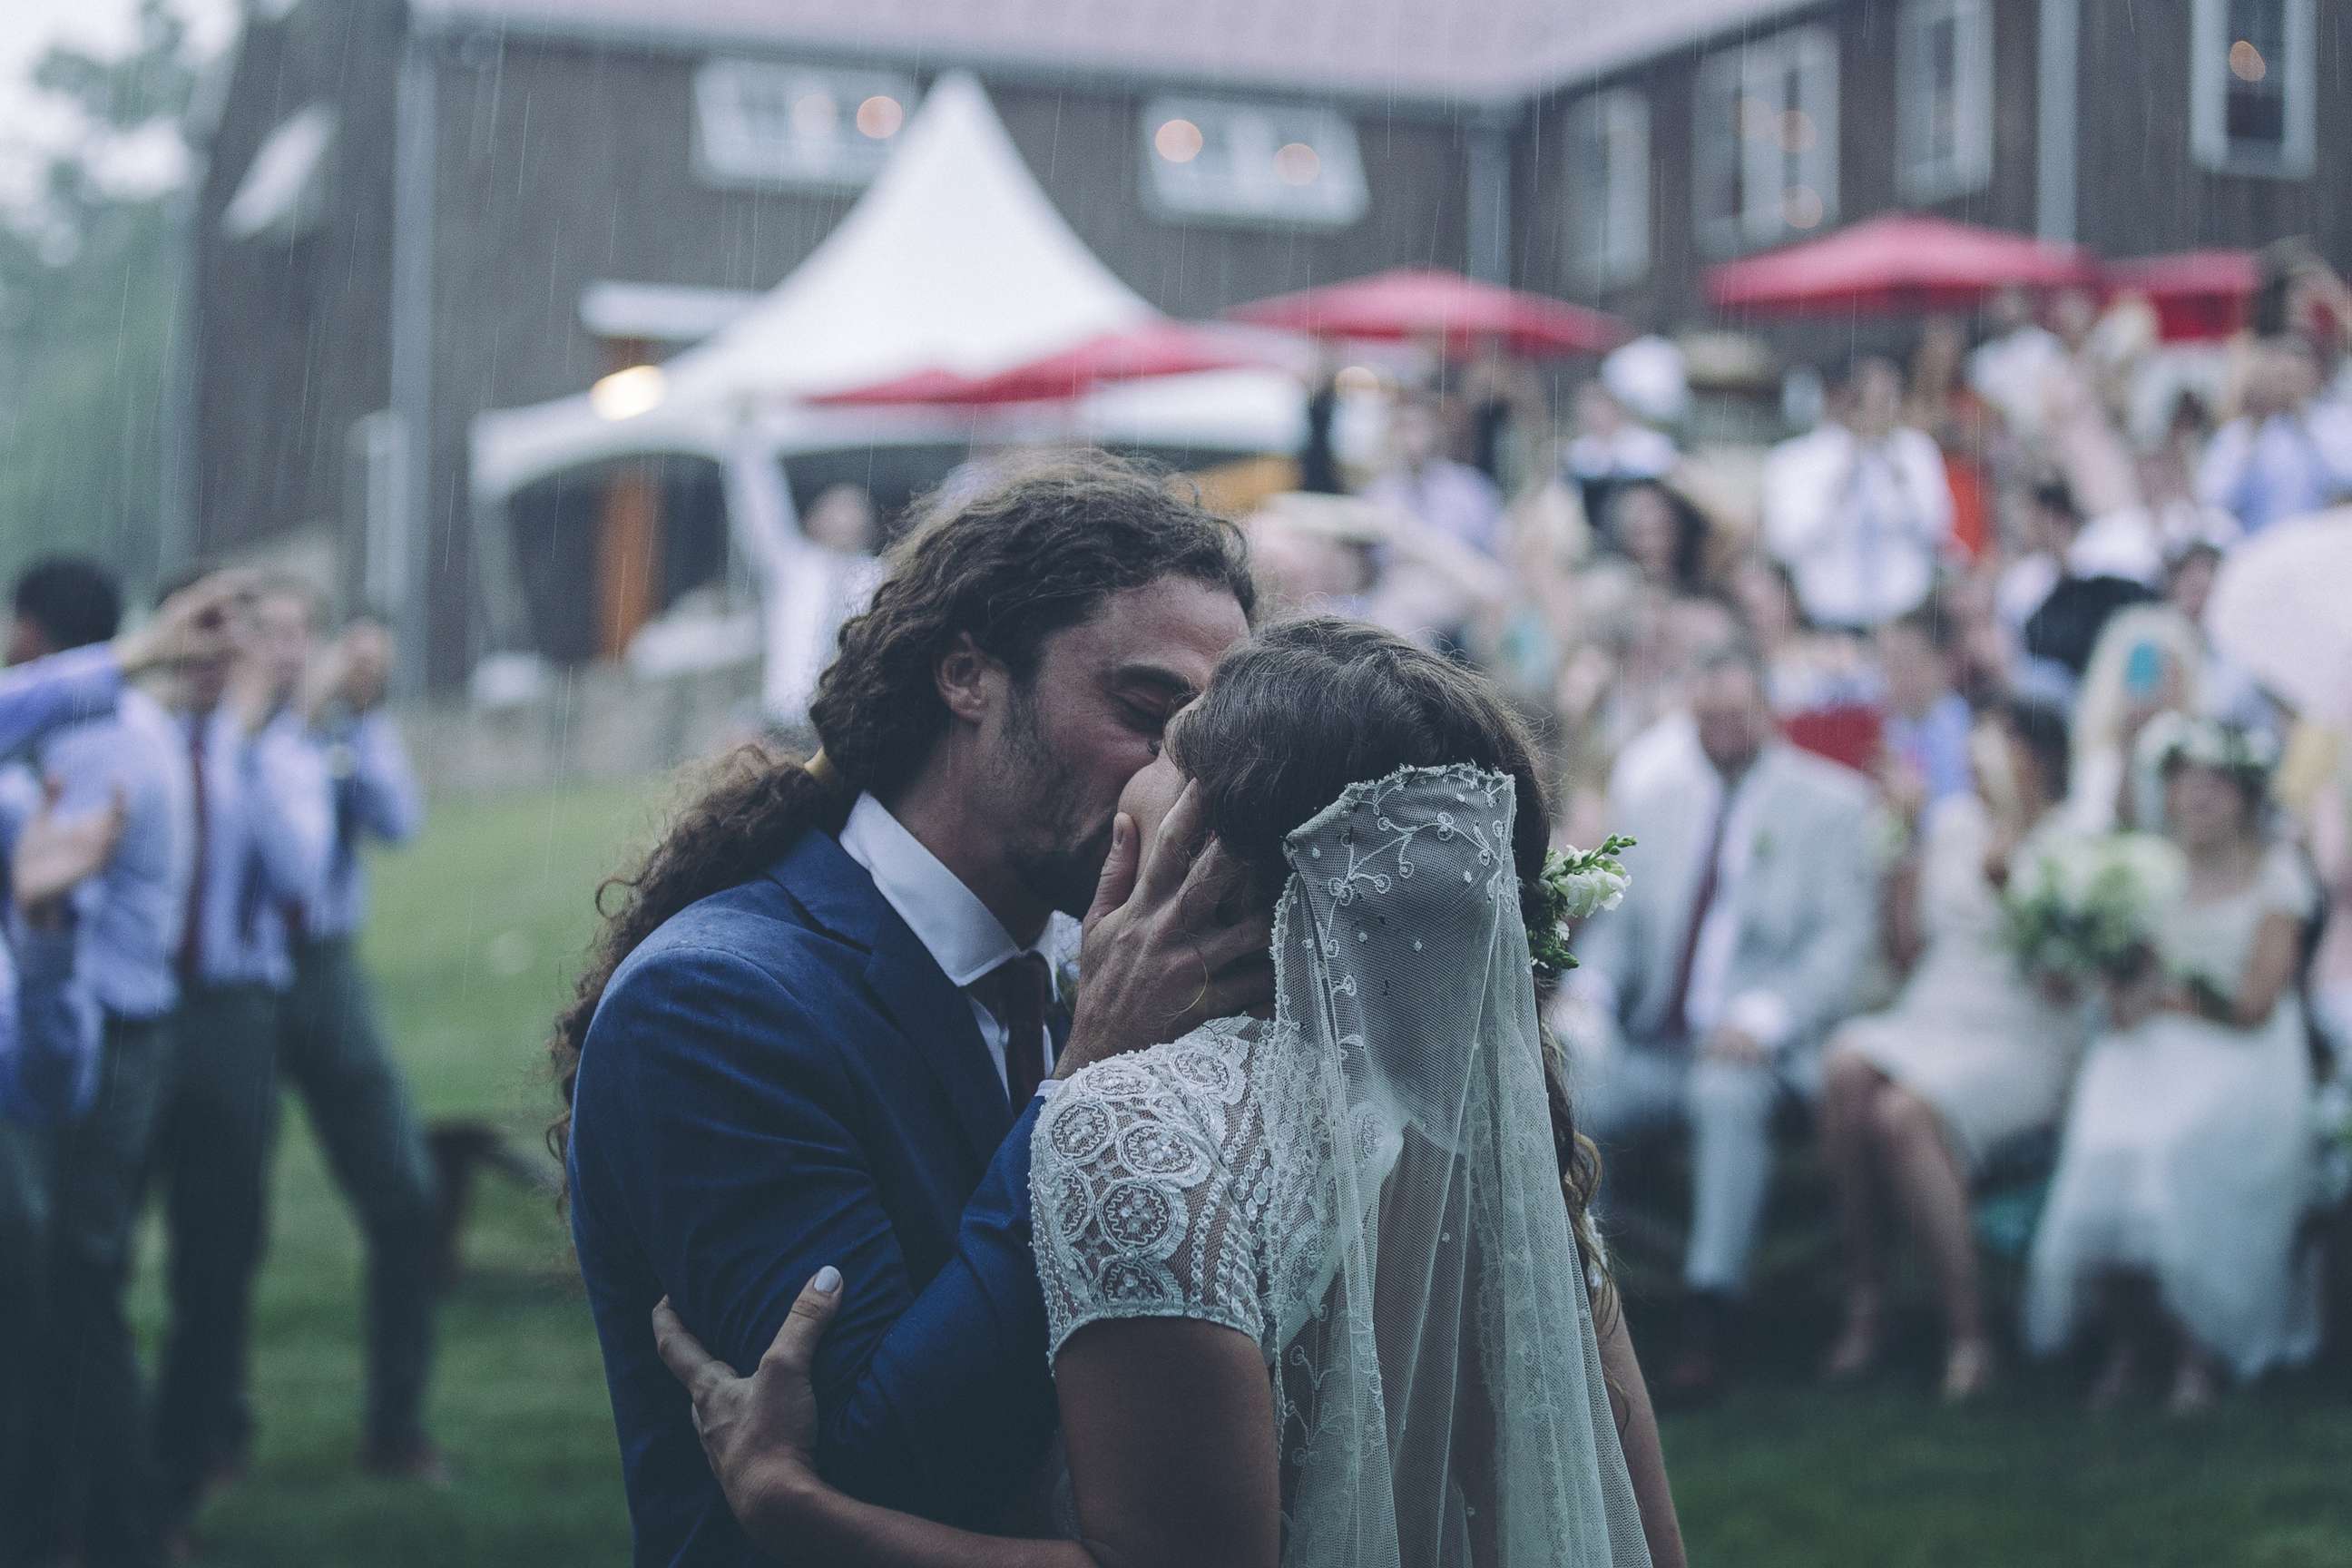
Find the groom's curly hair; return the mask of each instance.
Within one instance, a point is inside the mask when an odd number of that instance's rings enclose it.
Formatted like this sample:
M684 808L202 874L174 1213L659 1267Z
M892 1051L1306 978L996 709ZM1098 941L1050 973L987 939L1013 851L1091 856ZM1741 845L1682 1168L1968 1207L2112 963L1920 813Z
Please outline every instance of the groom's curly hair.
M614 971L661 924L697 900L758 876L810 830L838 832L860 792L888 795L917 773L947 728L949 715L934 684L937 662L965 634L1020 681L1031 679L1048 637L1087 620L1113 595L1173 576L1230 591L1248 616L1255 599L1241 534L1166 475L1097 451L1025 467L968 500L934 496L890 556L888 574L866 611L844 624L835 658L822 676L810 711L821 751L805 760L767 744L746 745L726 758L634 869L605 880L596 900L605 922L549 1046L564 1107L548 1133L551 1150L563 1157L581 1049Z
M1510 776L1516 797L1513 851L1522 909L1532 930L1542 918L1539 889L1551 825L1537 747L1494 686L1475 671L1370 625L1330 617L1307 617L1267 626L1223 658L1203 695L1169 730L1165 744L1181 771L1199 786L1210 834L1250 868L1255 886L1270 898L1286 881L1285 839L1355 783L1384 777L1402 768L1468 763ZM1589 1258L1602 1258L1589 1213L1602 1174L1598 1149L1577 1128L1561 1056L1547 1033L1544 1047L1548 1109L1562 1187L1580 1245ZM1604 1322L1615 1301L1604 1272L1594 1307Z

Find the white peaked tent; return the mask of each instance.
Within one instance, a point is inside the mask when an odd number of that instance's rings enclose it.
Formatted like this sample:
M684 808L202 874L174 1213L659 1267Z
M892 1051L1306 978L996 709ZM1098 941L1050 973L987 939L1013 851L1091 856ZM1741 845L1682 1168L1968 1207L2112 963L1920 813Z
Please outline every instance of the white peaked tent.
M1087 338L1150 320L1154 310L1087 251L1034 179L975 79L960 72L939 80L903 132L901 143L870 188L816 250L755 309L669 367L680 397L830 393L928 368L977 374L1025 361Z
M1115 277L1079 240L1041 189L971 75L953 72L936 82L878 177L817 250L745 315L664 367L659 401L628 418L605 417L585 395L480 416L473 423L471 474L483 595L497 647L520 649L524 612L503 509L517 490L547 476L615 458L660 454L707 456L722 463L729 531L762 584L770 705L792 663L782 605L803 552L784 467L794 455L876 447L1061 440L1241 454L1295 449L1303 437L1304 402L1297 378L1271 370L1226 371L1105 386L1069 405L968 409L812 406L805 399L929 368L982 375L1155 319L1154 308Z
M1039 413L809 408L802 399L929 368L980 375L1154 318L1154 309L1111 273L1076 236L1039 186L973 77L961 71L940 79L904 130L889 162L846 216L807 259L745 315L667 364L660 405L628 419L604 418L583 395L480 416L473 425L473 488L478 504L496 505L526 483L571 467L639 452L688 452L724 458L751 439L773 455L852 445L1015 437L1039 432L1129 443L1263 451L1295 446L1302 419L1297 382L1275 373L1228 372L1108 388L1044 421Z

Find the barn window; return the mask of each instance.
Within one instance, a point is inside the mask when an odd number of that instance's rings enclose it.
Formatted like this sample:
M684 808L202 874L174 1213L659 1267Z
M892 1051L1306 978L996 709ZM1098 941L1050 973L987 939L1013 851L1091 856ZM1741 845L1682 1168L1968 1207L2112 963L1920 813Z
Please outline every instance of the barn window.
M898 73L722 58L702 65L694 80L697 172L710 184L834 188L863 186L880 171L916 100L914 82Z
M1320 107L1165 97L1147 103L1140 126L1147 202L1156 216L1171 222L1227 222L1334 228L1355 223L1368 208L1368 192L1354 128L1343 116Z
M1896 106L1900 182L1906 199L1918 203L1943 200L1980 189L1990 179L1992 164L1992 89L1991 9L1987 0L1908 0L1900 17Z
M1836 38L1826 26L1793 28L1717 55L1703 62L1698 79L1696 136L1696 193L1700 239L1710 250L1727 254L1803 237L1834 221L1838 202L1838 80Z
M1650 232L1650 116L1647 100L1637 90L1617 89L1593 94L1574 107L1567 128L1570 196L1566 206L1567 241L1573 275L1589 287L1604 289L1637 280L1648 268Z
M2197 0L2193 12L2191 133L2195 158L2207 168L2231 174L2289 178L2305 178L2313 173L2315 137L2314 58L2315 48L2315 0Z

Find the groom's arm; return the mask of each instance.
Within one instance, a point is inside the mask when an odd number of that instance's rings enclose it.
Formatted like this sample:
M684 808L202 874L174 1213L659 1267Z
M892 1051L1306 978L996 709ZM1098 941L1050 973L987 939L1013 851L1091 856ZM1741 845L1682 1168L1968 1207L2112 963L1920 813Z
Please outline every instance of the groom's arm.
M685 1322L740 1371L755 1366L807 1279L830 1263L845 1275L845 1301L813 1367L824 1423L818 1456L828 1479L856 1496L944 1521L986 1522L1030 1483L1051 1431L1054 1413L1042 1300L1027 1242L1028 1115L1020 1119L965 1213L952 1256L920 1292L915 1290L854 1123L854 1099L838 1057L838 1035L765 967L733 952L698 947L658 953L617 982L599 1013L581 1094L643 1247Z

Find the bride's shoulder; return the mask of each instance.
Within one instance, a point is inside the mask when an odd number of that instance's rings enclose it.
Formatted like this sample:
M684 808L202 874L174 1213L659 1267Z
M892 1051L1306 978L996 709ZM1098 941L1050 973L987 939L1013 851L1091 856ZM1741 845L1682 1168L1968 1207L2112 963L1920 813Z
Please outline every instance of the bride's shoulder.
M1250 1063L1259 1030L1253 1019L1212 1020L1178 1039L1090 1065L1072 1076L1049 1100L1037 1123L1036 1139L1068 1156L1108 1140L1123 1126L1146 1120L1197 1130L1216 1137L1232 1112L1250 1094Z

